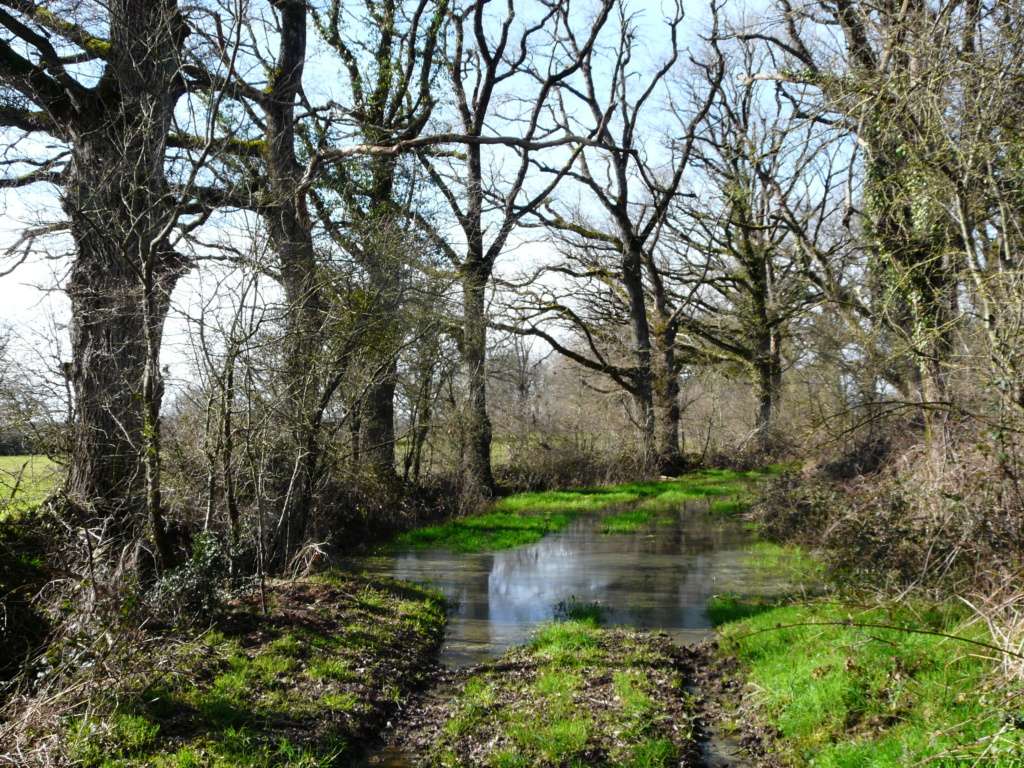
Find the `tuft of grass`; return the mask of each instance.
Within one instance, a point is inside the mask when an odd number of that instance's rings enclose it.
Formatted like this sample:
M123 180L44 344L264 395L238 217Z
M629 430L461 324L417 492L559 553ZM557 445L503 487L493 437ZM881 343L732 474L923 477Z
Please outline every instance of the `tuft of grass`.
M617 534L634 533L643 527L650 524L655 519L656 511L649 508L639 508L618 513L604 517L600 526L600 531L605 534Z
M778 600L755 597L751 598L731 593L711 596L704 611L715 627L728 623L735 622L754 617L778 607Z
M753 569L756 575L775 578L784 575L796 585L801 585L804 590L814 590L818 584L823 582L825 575L825 567L823 561L796 545L762 541L755 541L746 546L745 565Z
M815 602L807 605L750 608L748 617L719 626L727 650L740 658L755 694L757 717L777 729L779 737L775 745L785 759L822 768L876 768L932 762L938 765L984 765L990 768L1020 768L1024 751L1024 733L1016 724L1024 721L1024 687L1017 681L995 680L987 650L952 638L897 629L920 630L991 643L983 624L971 620L962 605L886 604L859 610L839 603Z
M571 620L552 622L541 625L527 647L534 657L561 667L583 666L603 659L607 656L601 646L594 622L588 619L580 620Z
M455 701L443 731L426 756L426 764L434 766L540 766L581 766L600 765L659 768L676 765L693 751L693 712L685 692L676 649L664 638L621 627L603 630L591 621L569 621L542 624L529 645L510 650L501 661L472 675Z
M555 620L564 621L568 620L589 623L593 626L599 626L604 623L604 611L598 602L583 603L573 594L568 600L559 601L555 606Z
M744 492L752 480L762 476L764 472L736 472L725 470L708 470L687 475L675 480L643 481L599 488L517 494L497 501L482 515L451 521L442 525L424 527L398 536L390 547L394 549L444 549L460 552L509 549L534 543L549 533L562 530L582 514L600 511L614 506L639 505L638 508L615 513L605 518L602 524L606 533L634 532L663 513L694 499L737 495Z

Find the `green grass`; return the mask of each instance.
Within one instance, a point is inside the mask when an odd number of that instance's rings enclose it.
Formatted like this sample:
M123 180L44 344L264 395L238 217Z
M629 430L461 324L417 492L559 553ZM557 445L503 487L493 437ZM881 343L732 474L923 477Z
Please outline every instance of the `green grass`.
M999 678L994 660L1002 660L998 652L966 641L993 643L985 626L961 602L929 603L908 599L863 605L806 597L822 583L822 564L798 548L758 541L748 549L748 564L767 574L788 576L794 587L790 595L771 599L732 594L715 596L705 609L721 635L722 653L737 656L751 692L741 718L772 728L779 736L771 746L786 764L833 768L893 768L906 765L981 766L988 768L1024 768L1024 688L1019 681Z
M496 768L600 765L660 768L679 764L693 737L693 717L680 673L671 658L673 648L667 640L628 628L602 629L593 618L542 624L528 646L511 649L493 670L487 667L470 678L454 701L442 734L426 757L426 765L453 767L467 764L466 755L472 754L472 764Z
M436 548L459 552L468 552L507 549L534 543L542 538L547 533L563 529L577 516L579 512L562 512L519 514L496 511L489 511L480 516L451 521L439 526L429 526L400 535L393 546L399 549L407 548L420 549Z
M634 533L653 522L657 513L656 509L640 508L625 511L606 516L602 519L600 527L601 532L607 534L619 534Z
M534 543L550 532L561 530L582 514L600 511L612 506L639 505L639 509L613 513L602 521L607 533L633 532L655 519L658 514L691 500L708 497L733 496L744 492L750 481L764 474L760 472L739 473L723 470L710 470L687 475L673 481L643 481L599 488L517 494L497 501L482 515L451 521L442 525L425 527L399 536L390 547L397 549L444 549L461 552L507 549Z
M687 502L703 498L710 498L710 510L712 514L725 515L735 514L745 508L746 502L742 499L731 498L745 494L751 481L766 473L752 472L739 473L726 470L709 470L684 476L674 481L661 481L628 484L617 488L629 488L634 494L634 502L639 506L606 516L601 523L601 531L607 534L632 534L653 523L672 520L665 514Z
M744 499L716 499L711 502L710 507L711 514L716 515L728 516L735 515L746 510L750 503Z
M776 585L771 597L755 594L722 593L714 595L708 602L705 612L715 626L742 620L776 609L781 605L807 600L809 596L820 595L824 588L824 563L797 546L789 544L784 545L765 541L755 541L746 545L743 563L748 570L750 583L755 585L767 583Z
M133 674L126 674L87 707L91 714L69 716L64 741L69 762L89 768L124 768L141 765L181 768L198 766L258 768L337 765L368 719L379 718L383 704L400 699L400 690L409 686L398 677L417 678L444 630L446 615L442 599L433 592L395 582L345 578L328 575L274 589L298 589L292 593L271 591L271 620L262 622L254 604L240 614L244 632L211 631L196 641L174 645L161 653L160 644L153 644L132 656Z
M781 545L773 542L755 541L745 547L744 564L753 570L755 578L775 578L784 577L799 589L805 592L816 592L825 577L825 567L822 560L812 555L798 546L790 544Z
M1024 763L1024 733L1018 724L1024 723L1024 690L1019 683L995 679L990 650L950 638L867 625L883 625L936 632L982 642L992 642L982 623L973 620L961 604L924 605L892 604L860 609L829 601L787 606L723 599L711 614L729 622L720 626L725 650L740 658L755 696L758 719L777 728L783 756L796 764L827 768L876 768L920 764L943 766L983 765L989 768L1020 768Z
M54 489L59 481L59 468L46 456L2 456L0 460L0 518L7 516L16 516L40 505Z
M560 621L573 621L588 622L596 626L604 623L604 611L598 602L583 603L574 594L567 600L563 600L556 604L554 614L555 618Z

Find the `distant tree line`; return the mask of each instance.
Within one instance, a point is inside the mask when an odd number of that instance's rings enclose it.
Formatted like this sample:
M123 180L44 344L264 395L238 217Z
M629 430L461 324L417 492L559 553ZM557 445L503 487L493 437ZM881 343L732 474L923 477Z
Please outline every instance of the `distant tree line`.
M30 437L20 432L0 429L0 456L9 456L28 455L36 452Z

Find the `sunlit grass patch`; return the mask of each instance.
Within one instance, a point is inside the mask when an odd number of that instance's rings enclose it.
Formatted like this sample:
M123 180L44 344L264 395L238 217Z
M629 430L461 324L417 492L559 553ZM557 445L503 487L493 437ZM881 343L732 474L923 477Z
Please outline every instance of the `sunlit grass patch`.
M599 488L517 494L497 501L481 515L451 521L442 525L424 527L398 536L391 547L420 549L434 548L460 552L507 549L534 543L549 533L562 530L582 514L630 504L638 508L617 512L604 520L605 533L629 533L656 519L659 514L694 499L738 495L746 489L750 481L764 473L757 472L740 473L724 470L710 470L687 475L675 480L641 481Z
M806 589L813 589L823 580L825 570L824 561L798 546L790 544L780 544L764 541L756 541L747 545L744 563L747 567L767 577L778 577L783 574L792 583L801 585Z
M33 509L43 502L56 486L60 477L59 468L47 456L1 456L0 461L0 518L7 516L20 514Z
M600 528L601 532L607 534L634 533L644 526L650 524L654 519L656 514L655 510L642 508L622 512L605 517L602 521Z
M563 529L575 518L578 513L564 512L521 514L493 511L480 516L455 520L439 526L430 526L418 529L399 536L396 543L398 547L427 548L441 548L459 552L506 549L530 544L540 540L547 533Z
M577 620L571 619L567 621L549 623L541 626L527 647L535 657L560 666L578 666L595 662L606 657L599 641L596 623L591 619Z
M816 602L809 605L766 608L747 618L720 626L728 650L742 660L756 695L759 718L779 730L778 748L792 761L828 768L876 768L915 764L984 765L988 768L1019 768L1024 762L1024 739L1019 728L1024 690L1020 681L996 680L989 658L997 652L943 635L988 643L992 641L981 622L974 622L961 605L887 605L860 609L836 603Z
M529 645L510 650L502 660L471 677L451 707L449 720L424 761L426 765L466 768L481 766L583 766L600 765L659 768L678 765L694 752L692 708L683 688L682 665L668 639L625 628L602 629L591 621L567 621L541 624Z
M710 504L710 514L726 516L735 515L746 510L749 506L749 502L742 499L715 499Z

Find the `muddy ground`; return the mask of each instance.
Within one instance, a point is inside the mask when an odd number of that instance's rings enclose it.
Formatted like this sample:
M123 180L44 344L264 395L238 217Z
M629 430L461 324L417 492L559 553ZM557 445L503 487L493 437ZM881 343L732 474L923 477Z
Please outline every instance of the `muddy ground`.
M654 675L676 673L684 684L680 687L668 684L660 687L658 703L664 725L674 720L692 723L692 738L679 739L679 757L670 764L684 768L782 768L785 764L772 754L773 731L759 722L753 707L745 703L746 686L739 676L739 664L711 642L692 647L677 647L664 636L623 629L609 633L611 656L622 655L622 644L635 644L637 636L646 636L660 652L649 668ZM491 678L502 680L501 693L497 706L508 709L527 708L536 704L524 698L529 686L523 684L537 677L537 663L528 647L511 649L501 660L464 669L434 667L424 687L407 699L377 741L371 744L359 768L401 768L443 765L437 745L445 742L458 757L458 765L475 768L500 764L489 761L494 745L506 737L497 728L485 726L473 734L473 738L454 744L445 727L461 714L467 681ZM613 698L609 675L596 670L576 697L580 715L600 722ZM583 760L587 766L617 765L606 749L595 743ZM577 765L568 755L562 763L552 761L552 765Z

